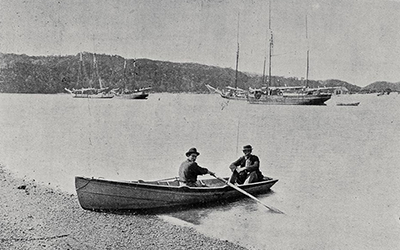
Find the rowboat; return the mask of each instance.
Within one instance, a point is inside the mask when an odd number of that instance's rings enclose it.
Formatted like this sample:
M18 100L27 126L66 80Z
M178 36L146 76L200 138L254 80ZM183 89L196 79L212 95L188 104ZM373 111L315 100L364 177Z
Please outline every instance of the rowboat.
M244 195L220 180L216 179L210 179L198 180L198 184L202 187L190 187L181 184L177 178L173 178L159 181L145 181L141 180L133 181L124 181L108 180L100 178L92 178L77 176L75 178L75 185L79 203L83 209L101 211L136 210L147 210L172 207L203 204L245 197ZM278 180L267 177L264 177L263 181L249 184L238 185L238 187L251 194L267 193ZM229 178L222 178L226 181Z
M338 103L335 105L340 106L357 106L361 103L359 102L355 102L353 103Z

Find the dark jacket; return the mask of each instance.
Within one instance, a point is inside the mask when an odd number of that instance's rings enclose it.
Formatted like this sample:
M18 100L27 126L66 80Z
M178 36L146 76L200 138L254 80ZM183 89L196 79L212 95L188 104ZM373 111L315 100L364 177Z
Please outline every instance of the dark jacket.
M233 165L237 166L244 167L246 163L246 159L245 156L243 156L239 158L239 159L232 163ZM250 160L250 164L253 165L256 161L260 162L258 157L255 155L250 155L249 160ZM247 170L250 172L254 171L259 170L259 167L251 167Z
M199 175L203 175L208 173L208 169L206 168L201 167L195 162L190 162L189 160L185 160L181 165L179 169L179 180L186 183L189 182L196 182L197 180L197 176Z
M254 176L254 173L257 177L256 176L256 181L261 181L263 178L263 176L260 170L259 169L259 164L255 166L253 166L255 162L261 163L260 162L258 157L254 155L250 155L249 158L250 162L250 166L248 166L246 170L239 173L237 177L238 179L238 183L241 184L245 181L248 176L253 173ZM245 167L246 163L246 158L244 155L230 165L232 166L236 166Z

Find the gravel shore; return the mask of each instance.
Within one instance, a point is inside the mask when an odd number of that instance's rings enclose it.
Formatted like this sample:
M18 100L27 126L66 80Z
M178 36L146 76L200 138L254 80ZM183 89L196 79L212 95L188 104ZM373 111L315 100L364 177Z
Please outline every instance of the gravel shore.
M72 195L37 183L33 180L26 180L15 177L0 165L0 195L1 199L0 208L0 249L123 249L246 249L242 247L229 242L211 238L198 233L194 229L170 224L153 215L145 215L101 213L83 210L79 205L76 195Z

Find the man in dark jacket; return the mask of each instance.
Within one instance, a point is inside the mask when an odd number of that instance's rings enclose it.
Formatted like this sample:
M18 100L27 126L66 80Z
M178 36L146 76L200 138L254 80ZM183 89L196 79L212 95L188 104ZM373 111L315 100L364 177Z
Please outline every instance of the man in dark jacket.
M188 186L193 187L200 186L196 183L197 181L197 176L200 175L209 174L214 174L206 168L201 167L195 162L199 153L196 148L191 148L187 153L186 151L187 160L182 163L179 169L179 178L180 182L181 182Z
M236 183L240 184L247 183L252 183L262 181L264 177L259 169L260 163L259 159L257 156L250 154L252 153L252 149L251 145L247 145L243 147L243 151L244 155L234 162L229 166L233 173L229 181L232 183Z

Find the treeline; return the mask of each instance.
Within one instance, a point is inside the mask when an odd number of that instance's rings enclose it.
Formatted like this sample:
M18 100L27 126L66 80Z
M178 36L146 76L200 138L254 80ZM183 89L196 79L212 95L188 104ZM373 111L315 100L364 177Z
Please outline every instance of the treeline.
M85 52L81 54L61 56L33 56L10 54L0 54L0 92L7 93L61 93L65 92L64 88L76 88L94 86L98 86L98 76L100 76L103 86L118 88L116 87L138 88L151 86L154 92L183 92L208 93L205 83L220 89L227 86L235 86L235 70L230 68L223 68L192 63L177 63L144 59L126 59L117 55L94 54ZM256 88L262 86L262 76L242 72L238 72L237 86L244 89L251 87ZM359 92L361 88L343 81L335 80L317 81L309 80L307 84L311 87L336 86L345 86L351 93ZM271 79L271 86L301 86L305 84L304 80L293 77L287 78L274 75Z
M383 81L379 81L370 84L362 89L360 92L363 93L388 93L388 94L392 92L400 92L400 82L394 83Z

